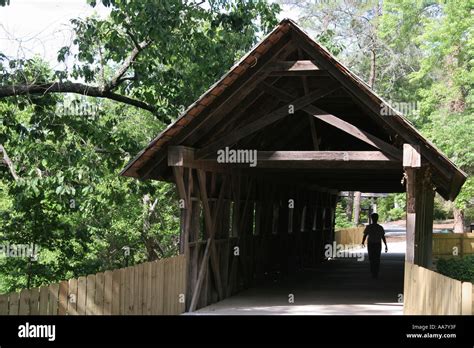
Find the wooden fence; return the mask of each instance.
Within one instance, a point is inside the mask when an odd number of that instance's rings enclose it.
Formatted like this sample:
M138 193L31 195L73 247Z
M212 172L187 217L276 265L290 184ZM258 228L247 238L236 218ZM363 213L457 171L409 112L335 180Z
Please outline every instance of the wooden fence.
M337 230L335 232L335 239L337 244L348 245L359 245L362 243L363 233L365 227L354 227L352 228L343 229Z
M451 233L447 234L433 234L433 258L437 259L441 257L461 257L465 255L470 255L474 254L474 233Z
M185 312L185 258L183 254L178 256L87 276L37 288L24 289L20 292L0 295L0 315L144 315L176 315Z
M473 299L473 288L472 283L455 280L427 269L405 261L404 296L404 314L415 315L472 315L474 306Z

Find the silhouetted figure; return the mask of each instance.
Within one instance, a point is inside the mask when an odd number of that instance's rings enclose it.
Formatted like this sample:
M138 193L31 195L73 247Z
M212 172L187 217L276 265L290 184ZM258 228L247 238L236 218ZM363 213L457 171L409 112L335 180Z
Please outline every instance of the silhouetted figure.
M372 223L365 228L362 243L363 247L367 236L368 238L368 243L367 245L370 264L370 270L373 278L377 278L378 276L380 264L381 248L382 247L381 242L383 241L385 245L385 253L388 249L385 237L385 233L384 229L381 225L377 224L378 218L378 214L376 213L371 214L371 219Z

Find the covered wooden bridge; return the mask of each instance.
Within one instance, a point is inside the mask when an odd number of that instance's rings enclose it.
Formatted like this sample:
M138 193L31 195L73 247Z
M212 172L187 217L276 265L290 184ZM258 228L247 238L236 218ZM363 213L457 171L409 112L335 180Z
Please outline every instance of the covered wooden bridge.
M181 199L182 214L181 249L187 260L186 308L191 311L223 299L251 285L258 279L274 272L289 273L324 261L324 244L334 241L334 223L337 194L342 191L385 192L407 192L407 261L425 266L430 264L433 203L435 190L446 199L455 199L466 177L452 162L417 132L411 124L382 100L359 78L352 73L290 20L283 20L274 30L202 96L175 122L159 135L123 170L122 175L140 179L163 180L175 183Z

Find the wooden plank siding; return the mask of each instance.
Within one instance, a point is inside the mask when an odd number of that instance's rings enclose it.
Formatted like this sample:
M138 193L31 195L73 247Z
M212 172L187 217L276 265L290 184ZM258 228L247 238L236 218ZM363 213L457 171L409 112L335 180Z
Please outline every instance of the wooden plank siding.
M470 255L474 254L474 233L452 233L446 234L433 234L433 248L432 250L434 259L450 257L462 257L466 255Z
M405 262L404 301L404 314L413 315L472 315L473 302L472 293L472 283L468 282L462 282L445 276L409 262Z
M125 268L99 273L44 286L37 288L23 289L19 292L0 295L0 315L128 315L132 314L149 315L177 315L185 312L185 303L180 303L180 295L185 294L186 278L186 264L184 254L174 257L145 263Z
M362 242L363 234L365 227L356 227L352 228L349 228L337 230L335 232L335 240L337 244L346 245L355 245L360 246Z

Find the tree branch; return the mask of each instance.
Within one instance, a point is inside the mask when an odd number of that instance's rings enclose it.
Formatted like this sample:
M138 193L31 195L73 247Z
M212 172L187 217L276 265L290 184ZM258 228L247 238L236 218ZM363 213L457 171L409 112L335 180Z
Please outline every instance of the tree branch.
M105 89L109 91L115 89L123 80L122 78L127 71L130 67L135 61L140 52L144 50L148 46L149 46L152 41L148 40L140 43L137 43L131 53L128 57L124 62L110 82L106 85Z
M18 175L17 175L12 162L9 157L4 148L3 145L0 144L0 154L2 154L2 162L6 164L6 165L9 169L11 174L15 181L16 181L19 179Z
M71 82L51 82L48 83L25 85L0 86L0 98L12 96L35 94L60 93L73 93L92 97L105 98L117 101L143 109L152 112L156 112L156 107L145 102L112 92L99 87L87 85L86 84Z

